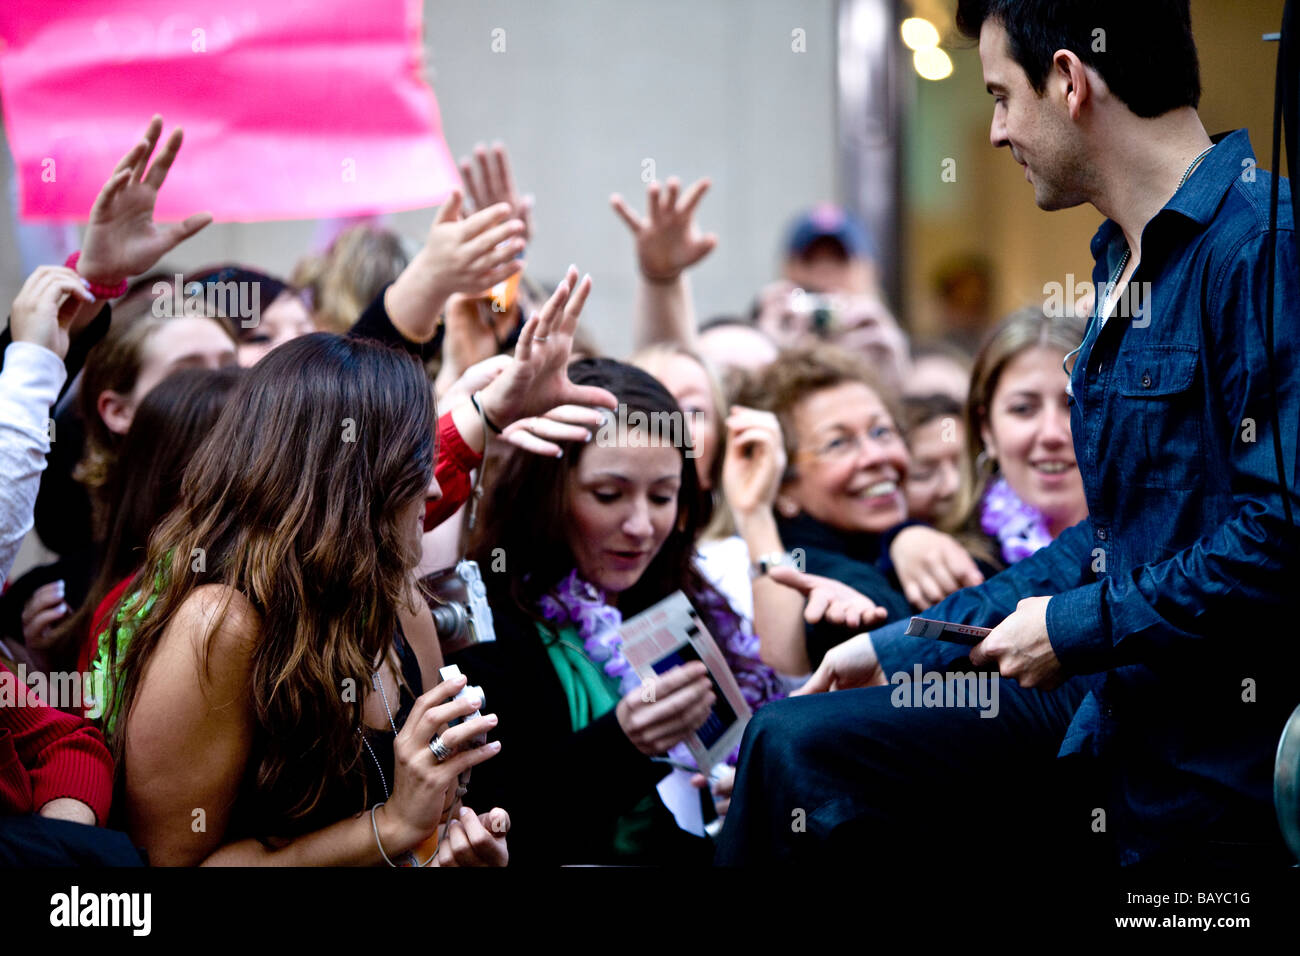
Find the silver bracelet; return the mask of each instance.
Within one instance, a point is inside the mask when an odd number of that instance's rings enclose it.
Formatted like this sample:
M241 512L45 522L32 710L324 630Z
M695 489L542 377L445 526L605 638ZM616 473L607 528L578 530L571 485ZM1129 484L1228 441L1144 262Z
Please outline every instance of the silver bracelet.
M372 828L377 845L384 860L390 867L396 867L386 853L382 845L377 825L376 812L379 808L385 805L385 802L381 802L372 807L371 812L371 816Z

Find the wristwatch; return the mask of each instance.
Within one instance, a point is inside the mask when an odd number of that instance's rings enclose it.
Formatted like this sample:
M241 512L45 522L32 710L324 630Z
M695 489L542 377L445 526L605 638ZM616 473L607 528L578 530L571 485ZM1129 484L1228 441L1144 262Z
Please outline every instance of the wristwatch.
M762 555L750 565L750 576L751 580L764 576L773 568L779 566L797 567L794 557L790 552L782 551L773 551Z

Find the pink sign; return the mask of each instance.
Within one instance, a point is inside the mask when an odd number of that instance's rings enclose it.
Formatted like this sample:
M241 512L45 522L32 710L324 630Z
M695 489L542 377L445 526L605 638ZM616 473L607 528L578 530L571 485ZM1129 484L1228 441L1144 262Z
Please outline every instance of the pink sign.
M157 218L174 219L209 210L219 222L328 217L401 210L439 204L460 179L442 135L436 99L421 75L421 3L417 0L144 0L4 0L0 5L0 89L9 144L17 165L23 219L86 219L96 194L122 155L141 137L153 113L164 118L163 139L178 125L184 128L185 143L158 199Z

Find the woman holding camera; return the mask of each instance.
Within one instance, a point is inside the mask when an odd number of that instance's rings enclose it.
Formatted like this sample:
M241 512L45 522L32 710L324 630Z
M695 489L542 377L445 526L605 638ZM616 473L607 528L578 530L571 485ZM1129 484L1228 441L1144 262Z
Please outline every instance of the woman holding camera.
M504 864L507 821L503 810L448 819L463 771L496 755L501 744L470 745L497 724L493 714L450 725L477 710L477 699L451 700L465 680L437 682L438 649L429 614L413 615L419 626L400 626L399 617L418 606L413 581L427 499L436 498L434 404L422 367L403 352L357 338L313 333L280 346L248 372L186 472L181 503L156 529L127 610L134 627L123 659L114 663L120 715L114 740L125 826L155 864L363 865L399 861L439 832L438 864ZM608 403L607 393L574 387L563 373L568 354L557 342L527 349L476 396L485 420L501 422L567 401ZM526 324L531 338L576 318L576 309L557 319L577 280L573 269L547 305Z

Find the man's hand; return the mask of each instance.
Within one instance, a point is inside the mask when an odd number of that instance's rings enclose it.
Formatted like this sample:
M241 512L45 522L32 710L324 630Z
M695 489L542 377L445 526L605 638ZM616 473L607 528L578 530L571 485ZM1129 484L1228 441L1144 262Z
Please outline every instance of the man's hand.
M877 656L869 632L856 636L834 647L826 654L817 670L805 684L789 696L796 696L861 687L887 684L886 679Z
M972 558L950 535L922 525L915 525L904 529L894 537L889 550L896 574L907 598L915 608L924 609L936 604L955 591L982 583L984 578Z
M530 317L521 331L513 363L481 392L480 399L488 418L502 428L523 417L542 414L559 405L583 405L617 409L617 398L606 389L590 386L577 386L569 380L567 370L573 339L581 312L591 288L590 275L578 282L578 270L572 266L541 310Z
M79 303L92 303L95 296L87 290L81 277L71 269L59 266L40 266L28 277L12 305L10 325L14 342L28 342L45 348L53 352L61 359L65 358L69 347L71 319L79 312Z
M212 216L206 212L192 215L181 222L160 226L152 220L158 193L180 148L183 136L180 128L175 129L150 167L149 160L158 142L162 128L162 117L154 116L141 140L120 161L93 204L77 270L93 282L109 284L147 272L168 252L212 222Z
M854 628L861 628L882 623L888 615L887 610L877 605L867 597L848 585L830 578L809 574L787 566L776 566L767 573L776 582L801 592L807 599L804 615L806 623L815 624L824 620L829 623Z
M1062 668L1048 637L1046 622L1046 609L1051 596L1038 596L1024 599L1018 602L1016 610L993 629L985 639L971 650L969 658L976 667L981 667L990 661L995 662L1002 677L1016 680L1022 687L1049 690L1059 685L1062 679Z
M679 200L680 182L671 176L662 191L658 182L651 182L647 189L647 217L643 219L634 212L619 194L610 197L611 206L630 229L635 239L639 266L644 277L652 282L667 283L675 281L683 270L699 262L715 248L718 240L715 234L701 235L695 227L694 212L711 182L703 178L690 186Z
M498 203L505 203L510 206L512 217L524 223L520 234L525 244L530 240L532 227L531 218L534 202L533 195L519 196L512 175L507 152L503 144L498 142L493 144L490 152L481 144L475 146L473 163L469 158L462 158L459 167L468 195L477 210L481 210Z

